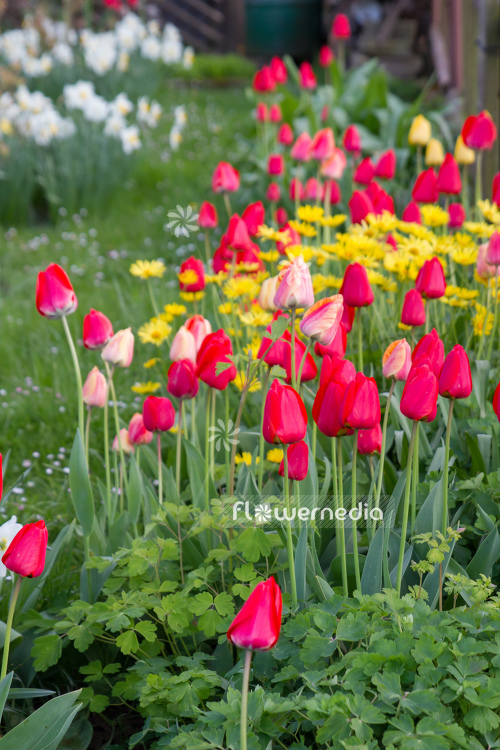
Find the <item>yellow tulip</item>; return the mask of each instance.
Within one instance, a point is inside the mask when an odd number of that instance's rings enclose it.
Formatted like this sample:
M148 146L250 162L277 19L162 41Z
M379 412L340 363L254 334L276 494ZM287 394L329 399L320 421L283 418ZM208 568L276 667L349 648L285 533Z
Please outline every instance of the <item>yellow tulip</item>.
M474 150L466 146L461 135L459 135L456 142L454 157L458 164L465 165L473 164L475 161L475 154Z
M440 141L434 138L431 138L427 145L425 156L425 164L429 167L439 166L443 163L445 156L443 147Z
M424 116L420 114L413 119L408 136L408 141L410 145L419 146L426 146L430 139L432 134L431 123Z

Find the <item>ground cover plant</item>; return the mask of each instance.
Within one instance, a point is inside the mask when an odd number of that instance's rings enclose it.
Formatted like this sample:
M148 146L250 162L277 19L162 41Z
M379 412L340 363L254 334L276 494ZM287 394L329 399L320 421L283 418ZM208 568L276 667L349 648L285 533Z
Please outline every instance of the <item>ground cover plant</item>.
M276 59L255 74L250 92L170 88L155 95L169 115L168 100L185 109L187 122L179 150L172 148L169 122L159 123L128 182L118 189L108 211L58 211L57 224L43 230L6 228L2 256L2 443L4 486L2 538L3 650L0 689L4 747L20 747L27 736L34 747L183 748L487 748L499 744L499 500L498 271L500 252L498 178L487 198L482 195L481 164L498 135L488 112L470 116L454 136L439 116L402 109L399 122L383 74L376 66L347 73L342 66L345 19L336 20L337 59L323 49L319 60L327 82L320 86L313 67ZM369 101L356 108L353 95L368 96L376 79L385 93L375 122L367 128Z

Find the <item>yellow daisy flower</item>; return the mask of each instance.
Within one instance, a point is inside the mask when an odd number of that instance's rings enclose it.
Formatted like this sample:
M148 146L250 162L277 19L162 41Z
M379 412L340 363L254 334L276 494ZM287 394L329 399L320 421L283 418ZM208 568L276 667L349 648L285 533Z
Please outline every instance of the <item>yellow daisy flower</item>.
M238 388L238 390L242 391L246 384L245 376L240 372L238 372L235 379L231 382ZM262 386L261 387L261 382L256 379L254 379L251 384L249 388L249 393L260 391Z
M488 200L482 200L477 203L478 207L485 218L492 223L496 225L500 225L500 211L497 205L492 203Z
M454 262L460 265L472 265L476 263L478 253L475 247L464 248L458 247L452 251L451 256Z
M138 333L140 339L143 344L150 343L154 344L158 346L166 340L170 334L172 329L167 323L159 318L153 318L147 323L146 323L139 328Z
M476 314L472 321L475 336L479 336L483 335L483 328L484 330L484 335L488 337L491 333L493 327L494 315L486 310L485 306L475 303Z
M235 459L235 463L238 465L244 463L248 466L251 466L252 462L252 454L249 452L243 452L240 454L236 454ZM259 462L259 456L256 457L256 464L260 463Z
M422 205L421 210L422 220L425 225L434 228L447 225L449 221L449 216L448 212L437 205L432 204Z
M284 457L284 453L282 449L278 448L274 448L269 450L266 457L268 461L273 463L280 464Z
M139 260L132 264L129 270L131 274L144 280L151 278L162 278L166 270L165 264L160 260L154 260L150 261L146 260Z
M161 383L157 382L148 382L144 383L137 383L132 386L131 390L141 395L150 394L155 392L161 388Z
M197 301L203 299L204 295L203 291L192 293L194 292L180 292L179 295L184 301L189 302Z
M149 369L156 365L157 363L161 361L161 359L157 357L149 359L149 360L143 364L144 368Z
M463 226L465 230L482 238L489 238L493 234L496 229L495 225L489 225L484 222L478 222L466 221Z
M169 303L164 306L164 310L166 314L175 317L182 315L187 313L187 308L183 305L173 302L175 303Z
M303 222L299 222L292 219L289 223L290 227L294 229L302 236L310 238L315 237L317 233L316 229L309 224Z
M304 222L311 223L316 223L323 217L324 211L323 207L317 206L306 205L298 207L297 215L300 220Z
M274 263L279 259L279 254L278 250L271 250L266 252L262 251L259 252L259 259L265 262Z
M257 296L259 292L259 284L254 281L253 279L241 277L235 278L233 278L228 280L224 285L223 290L225 296L231 299L236 299L245 296L253 298Z
M228 302L221 304L218 306L218 310L221 314L225 314L227 315L231 313L233 306L231 302Z
M197 272L193 269L187 269L178 274L179 282L183 285L190 285L195 284L199 281L199 276Z
M347 216L343 214L337 214L333 216L323 217L320 219L320 223L322 226L335 228L345 222L347 218Z
M257 355L261 344L261 339L257 337L254 337L251 343L244 347L244 353L247 355L251 353L253 359L257 359Z
M239 316L240 321L247 326L266 326L270 324L273 316L270 312L264 310L258 305L252 305L250 310L248 312L242 313Z

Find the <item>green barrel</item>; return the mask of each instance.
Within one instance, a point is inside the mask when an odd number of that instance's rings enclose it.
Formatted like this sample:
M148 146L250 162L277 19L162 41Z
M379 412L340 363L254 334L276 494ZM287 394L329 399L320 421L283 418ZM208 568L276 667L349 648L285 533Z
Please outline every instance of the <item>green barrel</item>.
M246 18L246 48L247 54L257 57L268 57L287 53L299 59L311 59L319 48L321 41L321 22L322 0L245 0Z

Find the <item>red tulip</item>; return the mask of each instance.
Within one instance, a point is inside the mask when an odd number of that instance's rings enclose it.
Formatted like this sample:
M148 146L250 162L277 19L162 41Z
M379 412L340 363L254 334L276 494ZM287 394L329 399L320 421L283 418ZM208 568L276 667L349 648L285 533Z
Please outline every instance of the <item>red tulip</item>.
M500 233L496 230L491 236L487 244L486 255L485 259L487 264L497 267L500 266Z
M367 430L360 430L358 434L358 440L357 447L359 455L371 455L375 453L381 453L382 445L382 430L380 424L378 424L374 427Z
M357 308L371 305L374 300L374 296L365 267L358 263L350 263L346 269L344 275L341 291L346 305Z
M348 40L351 36L351 31L350 22L348 16L342 13L337 13L333 20L331 29L331 33L334 39L341 40Z
M466 215L464 207L459 203L453 203L448 206L448 212L450 217L448 225L449 228L458 229L461 227L466 219Z
M365 157L358 165L354 173L353 178L354 182L363 185L369 185L374 177L375 173L375 167L370 157Z
M295 481L301 481L306 478L308 471L308 464L309 452L307 444L303 441L300 441L287 446L288 478ZM279 475L284 477L284 460L282 460L279 469Z
M218 390L223 390L227 387L228 383L234 380L237 374L236 368L230 357L233 352L231 342L229 338L221 328L219 330L206 336L197 355L197 364L196 375L204 382L208 385ZM223 363L228 366L217 375L217 363Z
M205 201L201 204L199 212L198 221L199 226L206 229L211 228L217 227L218 223L218 217L217 212L215 206L207 201Z
M371 200L365 192L355 190L348 204L351 214L351 220L353 224L360 223L365 220L370 213L374 213L374 208Z
M424 303L420 292L415 289L410 289L405 296L401 316L401 322L405 325L418 327L417 326L425 325L426 315Z
M493 403L493 408L498 419L500 422L500 383L499 383L496 388L494 393L493 400L492 405Z
M278 176L284 174L284 160L282 154L271 154L268 158L267 169L267 173L272 176L276 175Z
M309 160L309 151L311 142L311 138L307 132L304 132L300 134L292 147L290 154L292 158L298 161L304 161L304 162Z
M275 216L275 220L278 226L283 224L287 222L288 220L288 214L285 208L281 206L276 209Z
M341 419L344 425L356 429L370 429L376 426L380 421L380 404L376 381L372 378L367 378L363 373L359 372L356 375L355 380L350 382L345 393L341 411Z
M500 172L498 172L493 179L492 186L492 202L499 206L500 204Z
M307 429L307 413L300 395L290 386L281 384L276 378L267 394L264 409L263 432L265 441L272 444L290 444L304 439Z
M400 404L401 413L408 418L417 421L432 422L437 413L438 381L437 377L426 363L413 367L404 388Z
M256 202L248 205L245 209L241 217L242 221L246 224L247 231L249 235L254 236L258 233L259 227L264 224L265 210L261 201ZM247 245L243 248L246 249Z
M278 84L282 84L286 83L287 79L287 69L285 63L279 57L274 56L271 61L270 66L272 74L275 80Z
M394 203L392 198L377 182L373 181L365 188L365 193L372 202L374 215L382 215L385 211L394 214Z
M323 383L319 388L314 401L312 412L313 418L319 430L328 437L340 437L348 434L352 434L352 430L344 424L341 418L341 411L344 398L347 387L347 383L339 377L333 376L331 379Z
M239 648L263 651L271 649L278 641L281 625L282 604L281 591L272 576L264 582L259 583L252 592L240 611L231 624L227 632L227 637L229 641Z
M439 195L437 185L437 177L432 167L419 174L412 191L412 199L418 203L433 203L437 202Z
M415 287L424 297L431 299L436 299L444 296L446 288L446 282L442 265L437 257L425 261L417 276Z
M317 132L312 139L310 146L309 154L310 158L319 161L324 161L332 156L335 148L335 142L333 132L331 128L326 128Z
M352 329L353 324L356 311L356 308L351 306L347 305L344 297L344 309L341 321L341 323L344 327L348 334Z
M48 541L48 533L44 521L41 520L35 523L30 523L23 526L13 539L2 558L2 562L8 570L25 578L34 578L40 576L43 572L45 565L46 552Z
M36 306L38 311L41 315L50 319L56 319L73 313L77 308L78 302L72 286L66 273L59 265L53 263L48 266L45 271L40 271L37 278L36 291Z
M175 421L175 411L171 402L168 398L151 395L144 400L142 413L144 425L147 430L153 432L165 432L171 429Z
M129 423L128 430L128 436L131 443L135 445L149 444L153 438L153 433L147 430L144 424L142 413L137 412L133 415Z
M282 336L271 345L272 339L264 335L262 339L260 347L257 354L257 360L261 359L267 351L264 361L270 368L276 365L284 366L285 356L285 350L291 340L290 332L287 329ZM273 317L273 322L283 315L282 311L277 311ZM272 325L266 327L266 333L271 333ZM290 318L286 314L285 318Z
M327 104L325 104L322 109L321 114L321 122L324 123L328 120L329 114L329 108Z
M279 104L275 103L270 106L269 111L269 118L272 123L277 123L281 122L282 118L282 112Z
M301 88L308 90L312 90L316 88L317 84L317 80L312 67L310 63L305 61L306 62L302 62L299 68L299 84Z
M356 373L355 367L351 361L343 359L335 355L325 355L322 361L320 376L320 386L334 379L337 381L342 383L346 386L355 379Z
M384 179L390 180L394 178L396 170L396 155L393 149L389 149L380 156L375 168L375 176Z
M341 202L341 194L340 187L336 181L332 180L326 180L324 184L324 200L328 201L328 196L329 196L330 205L335 205Z
M266 193L266 200L272 202L276 202L280 200L281 196L281 190L279 186L276 182L271 182L268 187Z
M444 361L439 378L439 394L448 398L468 398L472 391L472 379L470 365L468 356L462 346L456 345L449 353Z
M442 194L453 195L460 194L462 188L462 184L459 167L454 157L451 153L447 153L444 160L439 169L437 180L437 186L438 192Z
M312 355L308 352L303 367L301 377L301 382L307 382L315 379L317 372L317 367ZM291 357L291 343L285 347L283 351L284 357L282 364L286 372L286 382L290 385L292 380ZM306 350L305 344L299 339L295 337L295 370L298 379L299 368ZM290 343L292 338L287 330L288 335L286 339L290 338Z
M259 122L267 122L269 119L269 111L267 105L263 102L259 102L256 107L256 120Z
M233 192L238 190L240 186L240 180L239 173L229 162L220 162L215 169L212 178L212 189L215 193L226 192Z
M112 325L109 319L101 312L91 309L89 314L85 316L83 324L83 342L86 349L93 350L97 350L103 348L114 335Z
M320 49L319 54L319 63L321 67L328 67L333 61L335 57L333 52L331 48L327 45L323 45Z
M471 116L467 118L463 126L461 134L465 145L471 148L478 150L491 149L496 139L497 133L496 127L490 115L486 110L475 116Z
M291 127L288 123L283 123L278 131L277 138L277 142L281 144L286 146L290 146L293 142L294 138L293 131Z
M292 201L298 200L299 202L303 200L304 194L304 190L303 186L301 182L298 178L294 177L290 182L289 191L289 196Z
M304 192L304 200L312 202L318 201L322 201L323 197L323 188L320 182L314 177L310 177L307 181L305 185Z
M255 73L253 81L253 89L260 93L266 93L274 90L276 83L274 76L270 67L268 66L264 66Z
M320 167L320 174L324 177L336 180L341 179L347 164L347 160L344 151L341 149L336 147L331 157L323 162Z
M193 293L201 291L205 288L205 279L203 263L202 261L192 256L182 263L180 269L180 276L184 277L185 276L187 280L183 281L179 280L180 291Z
M169 394L179 399L192 399L197 395L199 388L199 382L196 376L196 366L190 359L183 359L172 363L168 371L168 377L167 390Z
M406 207L403 212L402 217L402 221L410 223L422 224L422 219L420 209L417 203L411 201Z
M355 154L361 152L361 138L358 130L355 125L349 125L346 129L344 133L343 139L343 143L344 149L350 153L354 153Z
M228 247L232 250L239 251L244 251L251 248L253 244L250 237L247 223L238 214L234 214L230 219L227 231L225 235L225 239Z
M341 321L338 328L338 329L332 341L329 345L323 345L317 341L314 348L315 354L322 357L329 356L334 356L343 358L345 355L347 344L347 333L345 327Z
M431 332L422 337L416 345L412 354L413 369L414 368L423 364L427 364L435 376L439 378L443 366L444 358L444 345L434 327Z
M386 235L385 240L385 244L390 245L394 251L398 251L398 246L397 241L393 235L389 233L389 234Z

